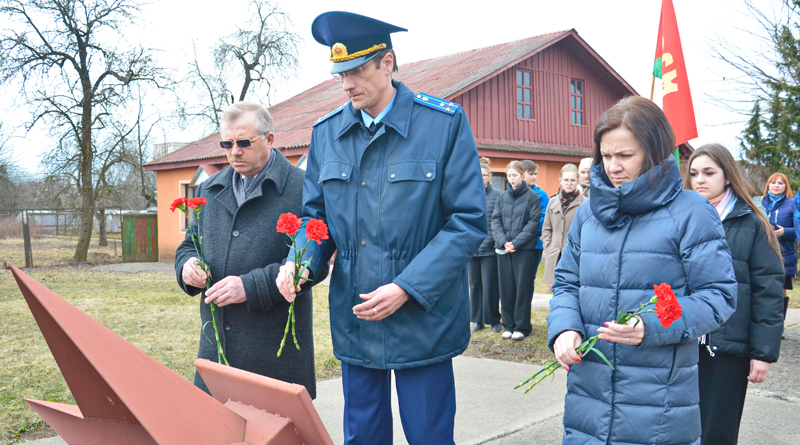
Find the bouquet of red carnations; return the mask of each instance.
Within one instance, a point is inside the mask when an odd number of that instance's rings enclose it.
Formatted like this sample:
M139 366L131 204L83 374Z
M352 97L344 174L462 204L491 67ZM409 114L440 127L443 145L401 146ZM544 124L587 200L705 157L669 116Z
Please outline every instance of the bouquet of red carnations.
M667 327L682 316L682 308L669 284L663 283L659 285L654 285L655 295L634 312L626 312L622 307L616 319L616 324L626 324L637 315L655 312L662 326ZM561 365L557 360L553 360L540 370L518 385L514 389L518 388L527 384L538 376L543 375L535 381L525 390L526 394L535 386L545 378L553 374ZM610 368L615 369L605 355L593 346L599 341L599 336L592 336L575 349L582 356L590 352L596 353ZM650 304L655 304L655 308L647 309ZM634 327L641 321L637 317Z
M311 258L303 262L302 259L310 242L315 241L320 245L322 240L329 239L327 226L323 220L319 219L311 219L307 222L305 236L308 240L305 246L301 250L297 246L297 237L296 232L299 230L303 220L291 213L284 213L279 216L277 227L277 232L287 234L291 241L290 247L294 254L294 259L295 269L293 286L296 288L304 272L309 265ZM300 349L296 336L295 327L294 300L290 305L288 318L283 338L276 356L281 355L289 331L290 325L296 349Z

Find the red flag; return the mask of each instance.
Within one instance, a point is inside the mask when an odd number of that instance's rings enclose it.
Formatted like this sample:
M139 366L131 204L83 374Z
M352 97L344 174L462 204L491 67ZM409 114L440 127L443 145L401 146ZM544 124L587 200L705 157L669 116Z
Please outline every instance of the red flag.
M656 53L655 58L656 63L660 61L661 75L658 76L658 67L654 67L654 75L662 78L663 110L674 131L677 146L697 137L697 131L686 67L681 45L677 22L672 0L662 0L662 5Z

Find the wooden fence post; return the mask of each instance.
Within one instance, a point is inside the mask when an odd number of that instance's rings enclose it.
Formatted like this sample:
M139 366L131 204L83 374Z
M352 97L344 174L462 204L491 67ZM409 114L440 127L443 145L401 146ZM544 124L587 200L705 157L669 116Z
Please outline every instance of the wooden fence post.
M23 212L23 230L24 250L26 267L28 268L33 267L32 253L32 249L29 224L27 212Z

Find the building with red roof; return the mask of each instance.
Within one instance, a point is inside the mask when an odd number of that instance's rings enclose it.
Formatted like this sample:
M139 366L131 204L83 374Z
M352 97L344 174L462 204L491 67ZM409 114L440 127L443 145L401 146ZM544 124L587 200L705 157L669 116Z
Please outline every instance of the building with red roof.
M540 166L537 184L552 195L557 191L559 184L558 173L565 163L578 164L582 157L590 156L593 149L593 130L600 116L621 98L638 93L600 56L573 29L540 35L512 42L400 65L395 77L415 92L421 92L460 104L468 116L480 155L491 159L491 166L500 184L506 164L512 160L531 159ZM162 260L169 260L185 235L185 219L169 211L169 204L179 196L192 196L193 190L201 181L229 165L219 145L219 133L214 133L148 163L145 169L157 172L159 248ZM307 154L314 122L348 100L339 83L332 78L270 108L276 130L275 144L290 161L297 163Z

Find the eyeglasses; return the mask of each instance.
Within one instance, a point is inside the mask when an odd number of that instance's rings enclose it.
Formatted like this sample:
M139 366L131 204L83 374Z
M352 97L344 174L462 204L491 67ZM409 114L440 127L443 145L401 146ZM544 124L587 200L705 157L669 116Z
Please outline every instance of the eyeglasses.
M362 65L350 70L340 73L333 73L332 76L336 81L343 82L346 76L352 79L360 78L364 76L364 66Z
M220 141L220 146L224 149L231 149L235 143L240 148L246 148L250 147L252 143L264 136L266 136L266 133L257 136L251 139L237 140L236 141L230 140L224 140Z

